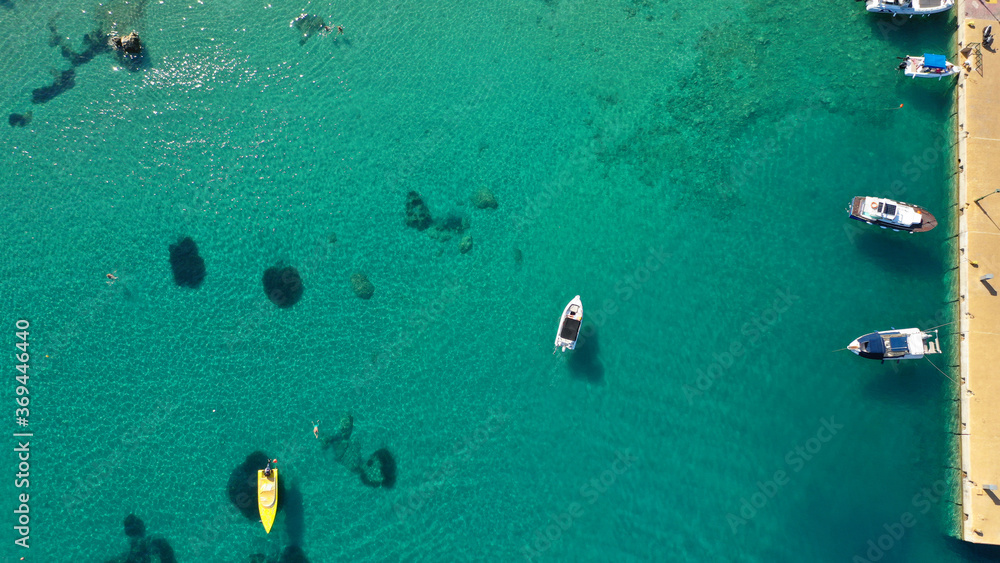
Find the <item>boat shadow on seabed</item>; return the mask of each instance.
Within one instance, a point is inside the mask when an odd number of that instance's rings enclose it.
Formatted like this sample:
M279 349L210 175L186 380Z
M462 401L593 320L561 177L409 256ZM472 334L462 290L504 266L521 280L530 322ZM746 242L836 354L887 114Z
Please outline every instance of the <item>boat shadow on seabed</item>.
M568 352L567 364L573 378L593 384L599 384L603 382L605 368L598 357L600 349L597 329L593 324L587 323L585 318L575 350Z
M934 240L928 241L903 238L912 236L905 233L888 233L899 236L887 236L883 229L867 226L871 229L877 229L877 232L857 233L852 237L854 245L865 258L883 267L911 277L939 277L944 270L941 253Z

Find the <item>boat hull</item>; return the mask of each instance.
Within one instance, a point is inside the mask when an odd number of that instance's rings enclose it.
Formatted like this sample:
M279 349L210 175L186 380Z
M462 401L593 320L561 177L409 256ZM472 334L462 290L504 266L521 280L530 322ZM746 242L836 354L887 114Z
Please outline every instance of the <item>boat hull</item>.
M890 200L882 200L894 203L896 205L907 206L920 214L922 219L920 223L915 225L905 225L896 223L879 218L865 215L865 202L868 197L864 196L857 196L853 198L848 210L850 218L869 224L878 226L883 228L913 233L918 232L926 232L931 230L936 227L938 223L934 215L925 209L919 206L903 202L897 202Z
M867 11L874 13L914 16L915 15L929 15L944 12L950 10L954 5L954 0L916 0L916 2L908 2L904 0L867 0L866 5Z
M278 468L272 468L272 473L270 477L266 476L263 470L258 470L257 477L257 490L258 508L262 523L266 532L269 533L272 527L276 516L278 501Z

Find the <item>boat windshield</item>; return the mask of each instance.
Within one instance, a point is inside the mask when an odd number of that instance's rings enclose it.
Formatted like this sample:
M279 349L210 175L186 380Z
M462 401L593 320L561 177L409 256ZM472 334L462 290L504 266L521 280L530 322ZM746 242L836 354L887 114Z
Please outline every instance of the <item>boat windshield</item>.
M882 211L885 215L890 216L895 216L896 212L896 205L886 203Z
M569 318L565 318L560 335L561 338L566 340L575 341L577 338L581 325L581 321Z

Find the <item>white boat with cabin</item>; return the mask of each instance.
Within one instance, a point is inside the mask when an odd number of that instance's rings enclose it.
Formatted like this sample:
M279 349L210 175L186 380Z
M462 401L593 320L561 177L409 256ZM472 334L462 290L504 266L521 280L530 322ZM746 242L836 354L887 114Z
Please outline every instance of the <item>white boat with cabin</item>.
M884 361L889 360L920 359L926 354L941 353L937 330L923 332L918 327L899 330L879 331L867 334L856 339L849 344L847 349L864 358Z
M919 206L884 198L865 196L854 196L848 209L850 218L884 228L889 228L895 231L918 232L926 232L936 227L938 223L935 217L925 209Z
M562 351L575 349L582 322L583 314L582 302L578 294L565 307L561 318L555 341L555 348L562 348Z
M911 17L915 15L928 15L946 11L952 8L954 4L954 0L866 0L866 8L868 12L898 15L907 15Z

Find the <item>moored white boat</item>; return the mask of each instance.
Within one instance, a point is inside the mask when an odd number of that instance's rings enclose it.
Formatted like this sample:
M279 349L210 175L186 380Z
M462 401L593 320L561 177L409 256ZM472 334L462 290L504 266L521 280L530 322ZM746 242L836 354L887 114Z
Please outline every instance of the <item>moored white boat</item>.
M555 341L555 348L562 348L562 351L575 349L582 322L583 314L582 302L578 294L565 307L561 318Z
M924 54L923 56L907 56L898 68L904 70L904 74L912 78L936 78L940 79L944 77L959 74L961 68L947 61L943 55Z
M879 360L883 361L887 360L920 359L926 354L941 353L937 340L938 334L936 330L924 332L916 328L909 328L900 330L879 331L867 334L856 339L849 344L847 349L864 358Z
M946 11L952 8L954 4L954 0L866 0L866 7L867 11L875 13L883 13L895 15L928 15Z
M914 205L895 201L890 199L867 196L855 196L848 208L849 216L853 219L897 231L918 232L926 232L937 226L937 219L924 208Z

